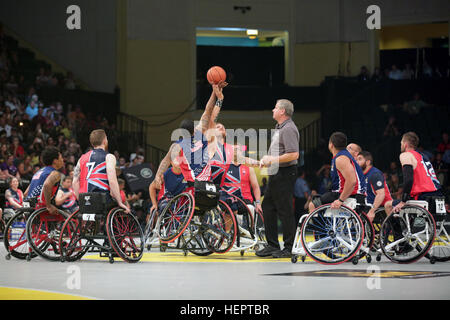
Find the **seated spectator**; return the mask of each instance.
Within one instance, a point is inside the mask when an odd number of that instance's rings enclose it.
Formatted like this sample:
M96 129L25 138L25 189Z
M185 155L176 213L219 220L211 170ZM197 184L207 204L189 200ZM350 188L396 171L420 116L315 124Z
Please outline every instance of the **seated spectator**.
M19 138L17 136L13 138L10 151L11 151L12 155L17 159L23 159L25 155L25 151L20 142Z
M10 137L11 136L11 132L12 128L7 122L4 114L0 118L0 131L5 131L6 133L6 137Z
M402 71L398 69L396 65L395 64L391 66L393 67L389 73L389 78L393 80L401 80L403 76Z
M20 179L20 175L17 168L14 164L14 156L11 154L9 154L6 161L4 162L0 165L0 169L6 177L11 178L18 177L16 178Z
M442 139L438 146L437 147L437 152L441 153L445 153L448 150L450 150L450 146L449 135L447 132L444 132L442 135Z
M420 95L419 93L415 93L412 100L408 102L405 102L404 107L404 109L408 114L413 115L418 115L423 107L426 107L427 105L428 104L421 100Z
M316 173L316 174L319 178L319 186L317 192L321 195L329 191L331 187L331 181L330 172L331 166L328 164L324 164Z
M403 79L408 80L410 80L415 78L415 74L413 69L412 69L410 64L408 62L405 66L405 70L403 70Z
M436 176L442 186L445 186L447 181L446 180L448 172L448 165L444 162L443 161L443 157L442 153L437 153L433 162L432 163L433 169L435 170Z
M310 195L311 191L305 179L305 172L303 169L299 169L299 172L298 177L295 183L294 190L295 206L295 215L296 223L298 222L302 215L306 213L308 211L305 211L304 207Z
M21 161L17 164L17 168L19 173L21 177L21 179L30 180L32 179L33 172L33 168L32 167L29 163L31 160L31 159L28 155L27 157L29 160L28 164L25 163L25 161Z
M388 123L384 131L384 137L394 137L399 135L400 133L398 128L396 124L396 119L394 116L390 116L392 117L389 117Z
M42 66L39 71L39 75L36 78L36 85L37 87L48 86L50 78L48 76L45 69Z
M357 77L358 81L369 81L370 79L370 75L369 71L366 66L362 66L360 70L360 72L358 76Z
M66 176L63 180L59 189L57 192L55 199L55 204L59 207L72 213L78 210L78 202L73 189L72 188L72 179L70 176Z
M424 60L423 67L423 76L426 78L431 78L433 75L433 71L431 67L426 60L425 62Z
M38 115L38 110L37 101L36 103L33 99L27 107L25 111L27 115L28 115L30 120L31 120L36 116Z
M399 169L396 161L391 161L390 166L388 173L391 177L394 175L396 175L400 181L401 179L402 181L403 174L401 169Z
M371 78L372 81L377 82L381 81L384 78L382 74L381 73L380 68L376 67L374 70L374 72Z
M403 190L400 183L399 178L400 177L396 174L391 174L390 176L390 180L388 186L393 199L401 199L401 197Z

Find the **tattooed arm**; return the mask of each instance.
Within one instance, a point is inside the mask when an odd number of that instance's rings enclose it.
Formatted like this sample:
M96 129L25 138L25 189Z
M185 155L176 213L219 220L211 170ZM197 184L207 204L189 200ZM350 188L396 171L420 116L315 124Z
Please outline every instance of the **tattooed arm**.
M44 183L43 187L42 192L44 199L43 199L49 213L52 214L56 214L58 210L51 202L52 194L52 188L58 184L60 182L61 178L61 173L56 170L54 170L47 178Z
M213 90L210 97L208 101L204 112L201 117L200 121L195 130L201 131L203 134L209 128L211 117L214 106L216 102L216 96L214 90Z
M170 148L168 152L161 162L155 175L155 179L154 179L157 189L161 189L161 184L162 186L164 172L169 168L171 164L171 160L178 156L180 153L180 147L177 143L173 143Z

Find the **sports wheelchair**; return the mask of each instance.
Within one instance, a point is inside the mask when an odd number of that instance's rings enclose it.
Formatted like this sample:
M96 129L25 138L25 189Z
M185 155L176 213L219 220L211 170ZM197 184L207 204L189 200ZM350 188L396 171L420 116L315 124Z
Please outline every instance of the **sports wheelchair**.
M343 263L351 260L353 264L357 264L360 259L365 257L368 263L372 262L370 252L374 242L374 230L372 224L365 214L367 208L366 204L358 203L357 199L350 197L343 204L339 209L331 209L331 204L326 204L319 207L309 214L301 217L296 232L292 253L291 262L296 263L299 255L303 263L307 255L316 262L333 265Z
M6 260L10 260L12 256L18 259L24 260L25 259L30 260L37 256L37 255L28 244L26 232L26 223L31 213L35 211L37 200L36 198L32 198L23 202L23 208L15 209L13 214L7 221L4 231L4 245L7 251ZM43 243L42 246L48 246L48 243ZM44 248L40 247L43 251ZM5 218L5 211L4 216Z
M62 227L59 239L59 245L61 249L60 261L75 261L80 259L88 252L94 252L99 253L101 257L108 257L110 263L114 263L114 257L119 257L126 262L133 263L140 261L142 257L144 249L144 237L143 232L137 218L132 214L125 213L123 209L119 207L108 207L105 193L82 193L79 197L79 210L71 214L65 221Z
M222 189L222 192L226 193L228 199L224 200L235 213L238 231L235 243L233 247L230 251L239 251L242 257L244 255L246 250L251 249L258 251L260 247L266 242L264 224L262 213L255 210L254 204L249 204L235 195L229 193Z
M425 256L432 263L439 261L448 261L450 258L450 240L445 225L447 214L445 207L444 197L438 196L424 198L426 200L411 200L407 201L405 206L397 213L390 214L384 221L380 230L380 244L381 250L378 254L377 261L381 260L381 252L390 260L395 263L404 264L415 262Z
M209 255L213 253L225 253L231 250L235 242L237 235L237 225L235 216L227 204L219 198L218 186L209 182L196 180L195 182L189 182L188 187L184 192L170 199L162 210L158 218L157 227L157 234L161 243L160 250L164 252L168 248L181 249L186 256L190 252L196 255L203 256Z

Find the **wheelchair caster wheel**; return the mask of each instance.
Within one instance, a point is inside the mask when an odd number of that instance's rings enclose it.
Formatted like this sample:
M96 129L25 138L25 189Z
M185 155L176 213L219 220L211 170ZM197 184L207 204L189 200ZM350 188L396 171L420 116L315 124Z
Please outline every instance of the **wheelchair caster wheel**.
M28 262L31 261L31 256L29 253L26 258L26 259Z
M161 245L160 248L160 252L165 252L167 248L165 245Z
M366 259L367 263L371 263L372 259L371 255L367 254L366 257Z
M112 264L114 263L114 258L111 256L109 256L109 263Z
M152 245L150 244L148 245L147 246L147 250L150 251L151 251Z
M353 257L355 258L352 258L352 263L353 265L357 265L359 261L357 257Z
M184 256L187 256L188 255L188 251L183 251Z
M298 258L296 255L292 255L291 260L291 262L295 264L297 262Z
M305 262L306 258L306 256L301 256L302 263L303 262Z
M6 260L10 260L11 259L11 255L9 252L5 257Z
M381 261L381 255L380 254L376 256L376 261L379 262Z
M431 257L430 259L430 263L433 264L437 263L436 262L436 258L435 257Z
M240 253L241 256L244 256L245 251L243 250L241 250Z
M63 257L61 257L60 260L63 264L65 262L65 258Z
M258 244L256 244L253 248L253 250L256 251L254 252L259 251L259 249L260 249Z

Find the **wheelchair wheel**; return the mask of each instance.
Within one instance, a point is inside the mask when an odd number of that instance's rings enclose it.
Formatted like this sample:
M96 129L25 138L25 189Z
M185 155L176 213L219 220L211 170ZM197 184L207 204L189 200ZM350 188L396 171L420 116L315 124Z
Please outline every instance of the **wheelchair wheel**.
M450 238L448 233L445 227L445 220L437 222L436 223L437 230L433 245L428 254L424 256L429 259L433 259L438 262L445 262L450 260Z
M195 201L193 197L190 193L182 193L171 199L161 213L160 217L159 234L161 243L169 243L174 241L183 234L192 218L195 206Z
M384 220L386 219L387 215L384 209L385 208L378 208L380 209L376 210L374 219L372 223L374 231L374 239L373 248L376 250L380 249L379 238L381 226Z
M301 235L302 245L308 256L317 262L324 264L337 264L345 262L353 258L361 247L364 237L364 226L359 215L349 208L343 206L339 209L331 209L330 204L319 207L307 216L302 225L302 230Z
M4 240L4 245L8 253L15 257L15 258L25 260L29 255L31 259L37 256L37 255L28 244L26 233L26 223L28 214L19 211L9 220L5 227Z
M59 248L61 248L61 261L70 261L68 262L76 261L82 258L88 250L89 241L84 238L86 232L89 232L91 224L96 222L90 221L83 221L81 216L79 215L78 210L69 216L64 223L60 233L59 244Z
M254 248L256 252L262 244L266 244L267 240L265 234L265 230L263 214L260 212L255 210L255 219L254 217L255 223L255 230L256 236L258 243L254 246L258 246L258 248Z
M233 246L236 240L237 232L237 223L234 214L227 204L220 199L217 208L209 210L202 215L201 227L202 231L201 233L208 249L216 253L220 253L222 254L228 252Z
M416 261L425 256L433 244L436 232L436 228L434 220L431 214L425 209L421 207L412 205L406 205L401 209L399 213L392 213L382 224L380 232L380 245L383 252L386 257L393 262L400 263L411 263Z
M114 208L109 212L106 221L108 238L112 247L119 257L121 257L124 261L132 263L138 262L142 257L144 250L144 235L138 219L132 214L127 214L120 208Z
M367 255L371 250L374 244L374 228L368 217L364 214L366 213L362 213L359 215L364 226L364 238L362 246L360 251L356 254L355 259L359 260Z
M157 224L158 216L156 213L157 211L156 209L149 213L149 217L145 227L144 234L145 243L150 243L149 245L151 248L151 243L155 238L157 236L155 230Z
M200 216L194 216L191 221L189 225L183 234L182 238L185 245L185 249L194 254L198 256L207 256L213 253L207 246L205 241L201 233L202 227L200 220Z
M48 212L46 208L41 208L32 213L27 222L27 239L33 250L40 256L48 260L55 261L59 261L60 257L59 242L60 232L65 221L68 218L69 214L61 210L53 215ZM49 245L43 245L44 243Z

